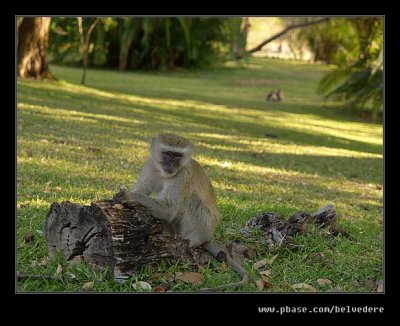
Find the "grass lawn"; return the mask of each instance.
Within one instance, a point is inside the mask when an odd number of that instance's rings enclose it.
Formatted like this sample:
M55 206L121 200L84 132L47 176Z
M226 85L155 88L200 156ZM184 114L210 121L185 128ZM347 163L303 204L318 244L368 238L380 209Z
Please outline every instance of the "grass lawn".
M316 84L328 67L318 65L269 59L252 59L244 64L227 63L224 67L205 70L167 72L125 72L89 70L85 87L80 85L81 69L52 66L52 72L59 78L58 82L18 80L17 133L17 271L24 274L54 274L60 264L64 277L60 281L26 279L17 283L17 291L81 291L84 283L94 281L92 291L134 291L131 284L139 280L146 281L151 274L146 270L122 284L107 279L104 273L92 270L84 264L70 266L59 256L49 261L42 229L51 202L68 200L82 204L90 204L91 200L111 198L121 184L132 186L147 155L149 139L158 132L175 132L191 140L196 147L194 156L206 170L216 191L218 205L222 218L216 236L219 241L241 238L239 231L250 217L269 211L282 213L286 217L297 211L313 211L329 203L334 204L339 215L338 227L350 233L352 240L341 236L330 238L320 229L311 227L306 235L295 238L293 248L282 250L270 268L273 272L269 277L273 287L266 291L289 292L310 291L306 289L294 289L291 285L305 282L321 292L333 288L348 292L372 292L376 287L375 282L383 278L383 129L381 124L372 124L336 111L315 94ZM216 261L199 271L204 277L203 288L239 280L236 273ZM250 274L250 283L237 291L258 291L255 282L260 276L252 263L275 255L251 240L241 239L258 252L256 258L245 265ZM281 88L285 96L285 102L265 102L265 96L270 90ZM172 291L194 291L198 287L172 282ZM185 271L188 267L179 265L174 267L160 266L161 271ZM24 237L31 231L34 237L32 243L26 243ZM317 279L330 279L332 284L320 286ZM277 138L266 137L264 133L275 134Z

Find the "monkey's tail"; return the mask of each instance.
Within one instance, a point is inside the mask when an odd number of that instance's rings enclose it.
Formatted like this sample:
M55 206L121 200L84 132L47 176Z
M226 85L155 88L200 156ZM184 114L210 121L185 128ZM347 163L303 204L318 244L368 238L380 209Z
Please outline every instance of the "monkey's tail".
M210 292L223 290L229 288L238 288L242 286L248 282L248 274L246 270L226 253L224 251L220 250L218 246L215 241L211 241L204 244L203 243L203 247L214 257L219 261L224 261L234 269L239 275L241 279L239 282L226 284L210 288L204 288L200 290Z

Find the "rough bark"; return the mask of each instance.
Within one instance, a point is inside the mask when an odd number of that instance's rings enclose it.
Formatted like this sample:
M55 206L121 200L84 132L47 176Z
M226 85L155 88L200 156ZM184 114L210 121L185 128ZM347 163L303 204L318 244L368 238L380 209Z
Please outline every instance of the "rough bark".
M47 57L48 37L50 25L51 17L24 17L18 28L17 71L18 76L24 78L44 79L42 78L56 79L51 73L48 66Z
M288 219L287 220L278 213L270 212L263 213L248 220L245 228L241 229L241 233L248 237L253 237L256 235L251 231L258 230L256 234L261 232L262 243L265 244L270 251L274 251L291 243L294 236L301 235L307 230L307 226L310 222L318 225L324 228L328 231L328 235L333 237L341 235L349 239L353 239L345 230L339 230L336 226L337 214L334 206L331 204L321 208L314 213L302 212L297 212Z
M206 264L211 257L201 249L190 249L188 241L181 238L172 238L166 230L162 222L153 218L143 206L126 207L113 200L102 201L92 202L90 206L83 206L69 202L53 203L48 213L44 233L50 256L54 255L57 249L61 250L68 261L77 256L96 267L102 268L107 267L115 277L124 277L128 276L144 267L148 267L156 270L159 263L175 264L178 260L183 263L195 266Z

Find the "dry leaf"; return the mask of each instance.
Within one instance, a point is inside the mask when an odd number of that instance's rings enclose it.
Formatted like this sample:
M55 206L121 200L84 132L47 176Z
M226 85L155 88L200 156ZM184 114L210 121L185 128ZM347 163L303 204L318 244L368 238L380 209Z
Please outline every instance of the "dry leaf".
M170 285L167 283L161 283L161 284L154 288L153 291L156 292L165 292L169 290L170 289Z
M292 288L295 289L304 289L308 290L312 292L316 292L317 290L312 286L308 284L304 283L299 283L292 285Z
M281 281L280 284L282 287L290 287L290 285L285 279Z
M152 289L151 285L148 283L143 281L139 281L137 282L132 284L132 286L135 290L140 291L151 291Z
M377 283L378 286L377 287L376 292L384 292L384 285L383 280L379 280Z
M270 276L272 274L272 270L270 268L269 270L261 271L259 271L260 276L261 275Z
M154 282L158 281L162 278L164 278L169 281L173 281L174 280L174 276L170 273L156 273L148 278L149 283L150 282Z
M270 281L267 276L263 275L261 277L264 282L264 288L268 289L273 287L272 283Z
M332 284L332 281L328 279L317 279L317 281L318 285L323 286L329 285Z
M34 236L32 232L27 232L24 236L25 243L30 243L34 240Z
M32 260L30 264L31 268L32 266L33 268L38 266L39 264L40 263L36 260Z
M270 282L266 276L262 276L262 278L255 281L255 282L257 286L258 290L262 291L264 289L269 289L273 287L272 283Z
M62 273L63 269L61 265L62 264L58 264L57 270L56 271L54 275L56 278L60 278Z
M221 268L225 271L227 271L229 268L225 262L224 260L221 264Z
M193 272L185 272L179 275L175 275L175 279L178 280L182 281L186 283L190 283L194 285L199 285L203 283L203 277L201 274ZM176 274L178 274L177 272Z
M274 255L271 259L270 257L269 261L268 259L267 262L270 266L271 265L272 265L274 261L275 261L279 254Z
M51 180L47 182L44 184L48 186L52 183L52 180Z
M87 282L83 284L82 289L86 291L88 291L92 289L94 284L94 281L89 281L91 282Z
M259 279L255 281L257 287L259 291L262 291L264 288L264 281L263 279Z
M262 259L262 260L257 262L253 264L253 266L255 269L259 269L265 266L267 262L267 259Z
M50 142L46 139L41 139L40 142L43 143L48 143Z
M256 253L255 252L255 251L242 244L233 242L232 243L230 252L234 260L236 260L240 265L244 265L245 258L254 258Z
M69 262L70 265L74 266L78 265L82 262L82 258L79 254L77 257L76 255L73 259L72 258Z
M48 258L45 258L41 260L39 264L41 266L46 266L47 265L49 261Z

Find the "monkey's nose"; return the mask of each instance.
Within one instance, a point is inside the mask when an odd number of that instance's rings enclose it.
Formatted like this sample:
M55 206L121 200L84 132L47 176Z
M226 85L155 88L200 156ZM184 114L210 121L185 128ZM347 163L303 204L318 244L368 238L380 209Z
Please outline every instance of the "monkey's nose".
M164 171L169 174L172 174L176 171L172 168L164 168Z

